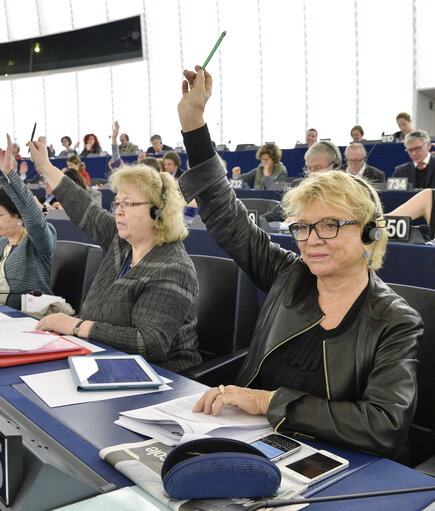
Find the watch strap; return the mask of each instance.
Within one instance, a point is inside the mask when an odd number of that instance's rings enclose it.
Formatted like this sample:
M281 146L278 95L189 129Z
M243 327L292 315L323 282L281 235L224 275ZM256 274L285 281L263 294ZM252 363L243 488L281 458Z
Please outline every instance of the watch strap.
M73 335L77 337L79 333L80 327L85 320L81 320L77 322L77 323L74 327L72 331L72 335Z

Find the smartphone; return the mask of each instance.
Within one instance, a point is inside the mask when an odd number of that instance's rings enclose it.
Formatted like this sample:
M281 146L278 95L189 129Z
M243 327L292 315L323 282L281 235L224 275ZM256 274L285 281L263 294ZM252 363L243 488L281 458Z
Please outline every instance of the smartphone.
M280 467L282 474L300 484L310 485L328 477L348 467L349 463L346 459L342 458L327 451L320 450L315 453L306 457L302 458L283 467Z
M279 434L270 434L250 444L259 450L271 461L277 461L287 456L296 452L301 449L301 444L289 437Z

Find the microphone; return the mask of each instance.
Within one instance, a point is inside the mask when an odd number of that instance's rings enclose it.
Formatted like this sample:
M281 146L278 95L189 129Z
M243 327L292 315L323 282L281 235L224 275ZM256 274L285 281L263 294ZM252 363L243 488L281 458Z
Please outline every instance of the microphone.
M368 161L368 159L371 154L377 145L381 142L383 137L384 137L385 132L382 132L381 137L381 139L378 139L370 150L366 157L366 161Z
M8 293L4 292L0 292L0 295L18 295L29 294L38 297L43 295L44 294L41 290L35 289L36 290L17 291L12 291Z
M424 224L419 224L421 225L413 226L413 227L422 233L422 235L430 236L430 229L428 225Z

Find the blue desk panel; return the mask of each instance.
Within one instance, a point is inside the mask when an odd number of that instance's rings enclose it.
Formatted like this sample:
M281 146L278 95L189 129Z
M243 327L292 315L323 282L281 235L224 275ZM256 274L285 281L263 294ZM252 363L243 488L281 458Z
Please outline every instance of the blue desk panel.
M435 486L435 478L421 473L387 459L380 459L356 472L311 496L317 497L360 493L363 486L365 492L380 491L418 487ZM326 503L310 504L309 509L325 511L401 511L422 509L435 501L435 491L402 495L342 501Z

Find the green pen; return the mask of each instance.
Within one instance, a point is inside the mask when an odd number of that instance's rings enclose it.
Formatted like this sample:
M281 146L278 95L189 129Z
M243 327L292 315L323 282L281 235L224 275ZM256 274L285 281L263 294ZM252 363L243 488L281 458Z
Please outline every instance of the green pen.
M211 59L218 47L222 41L226 34L226 31L223 31L221 35L210 53L203 65L201 69L203 69L203 71Z

